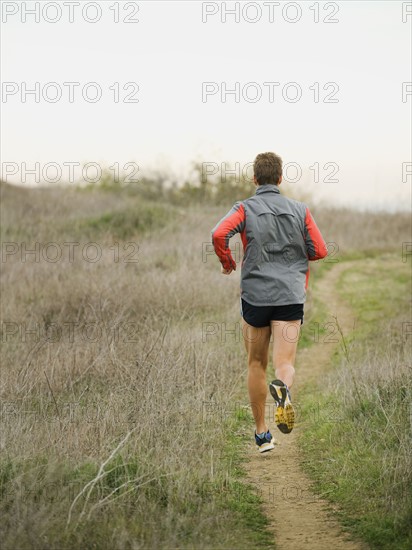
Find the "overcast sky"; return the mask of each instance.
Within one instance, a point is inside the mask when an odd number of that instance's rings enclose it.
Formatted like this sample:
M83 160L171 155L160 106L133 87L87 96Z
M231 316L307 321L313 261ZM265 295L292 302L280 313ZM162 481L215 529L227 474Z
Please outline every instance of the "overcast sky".
M209 163L207 169L222 174L222 162L230 169L241 169L260 152L271 150L281 155L286 166L285 187L308 190L315 199L365 208L405 209L411 207L411 107L412 103L411 44L412 2L385 1L301 2L212 2L190 1L110 2L2 2L2 156L3 180L26 185L57 179L57 162L63 180L82 179L82 169L75 163L95 162L105 166L127 165L128 174L138 165L139 175L160 169L181 180L193 161ZM41 175L24 175L25 168L34 169L37 162ZM86 177L94 176L92 165ZM27 13L34 8L38 14ZM26 93L37 88L36 94Z

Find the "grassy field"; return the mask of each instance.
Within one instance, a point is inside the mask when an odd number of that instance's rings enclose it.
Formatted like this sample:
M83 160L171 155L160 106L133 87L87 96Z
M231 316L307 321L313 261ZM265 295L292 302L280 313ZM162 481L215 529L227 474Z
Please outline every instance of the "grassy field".
M303 405L307 411L317 410L318 414L306 414L308 421L300 441L304 451L304 465L316 482L316 490L338 505L342 522L370 544L371 548L406 549L412 545L412 474L411 413L412 409L411 330L410 290L411 282L411 261L402 261L402 256L398 251L350 262L341 275L338 290L355 311L356 325L353 333L341 335L341 350L326 380L306 394Z
M274 547L255 490L244 483L243 449L254 433L246 401L246 367L239 326L238 277L222 278L217 260L210 252L210 230L230 205L226 198L205 201L201 191L189 190L187 196L143 189L18 189L2 184L2 309L1 444L0 477L3 549L34 549L247 548ZM369 350L377 340L391 359L389 375L383 358L379 372L403 385L397 361L404 357L403 344L386 346L382 338L388 329L386 314L380 318L384 291L394 279L390 300L397 300L396 318L408 319L402 298L411 264L393 261L386 275L368 288L368 281L387 250L399 256L410 232L408 215L370 214L314 209L315 216L332 248L332 257L314 266L315 279L344 259L368 258L356 281L343 277L340 291L352 298L355 307L363 307L366 320L373 298L378 318L372 332L366 331L350 353L350 361L357 361L369 376L362 376L362 409L348 400L348 416L373 411L376 387ZM387 462L374 462L376 469L396 466L396 480L410 483L405 467L407 424L390 440L391 425L384 430L393 446ZM368 539L370 530L377 539L380 517L360 513L366 529L355 527ZM386 414L395 419L407 409L394 407L389 394L379 394ZM357 485L331 497L344 505L359 497ZM391 502L398 531L402 522L404 501L394 498ZM315 446L317 426L312 426L304 444L311 453L324 451ZM322 477L312 471L319 484L328 485L337 473L326 468ZM307 314L318 317L312 291L308 295ZM335 452L346 460L348 453L342 434ZM388 494L385 490L373 494L376 478L374 473L370 480L373 502ZM363 284L371 292L362 304L356 292ZM345 371L337 366L335 375L341 380ZM377 420L384 421L384 413L377 412ZM333 379L326 392L335 391ZM301 344L312 345L309 336ZM232 244L237 253L239 239Z
M255 492L241 483L241 437L227 436L240 430L245 414L236 410L234 395L245 372L243 352L236 338L225 342L208 336L208 326L220 328L221 319L231 310L234 324L238 319L235 284L229 289L222 282L217 260L204 256L212 225L220 212L197 205L187 209L132 194L94 190L21 190L3 186L2 334L2 377L1 536L4 548L214 548L249 548L256 544L271 545Z

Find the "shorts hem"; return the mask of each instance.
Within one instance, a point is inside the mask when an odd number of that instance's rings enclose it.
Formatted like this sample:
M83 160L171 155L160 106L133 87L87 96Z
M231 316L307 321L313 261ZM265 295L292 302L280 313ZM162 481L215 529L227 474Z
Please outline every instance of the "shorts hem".
M282 321L286 322L301 321L301 325L303 324L304 312L304 303L279 305L273 306L255 306L240 298L240 313L244 320L248 324L257 328L261 328L270 326L272 321Z

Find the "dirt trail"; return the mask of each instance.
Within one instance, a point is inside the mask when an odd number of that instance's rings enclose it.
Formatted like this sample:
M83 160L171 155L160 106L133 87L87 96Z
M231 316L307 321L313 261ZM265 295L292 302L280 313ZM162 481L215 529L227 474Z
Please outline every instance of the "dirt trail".
M296 425L292 433L284 436L276 427L273 419L274 407L269 393L266 410L269 414L267 420L277 443L273 451L262 454L258 453L253 443L248 450L248 481L254 484L263 501L263 509L270 522L269 529L273 531L277 548L284 550L352 550L366 549L366 545L350 539L330 513L331 505L311 491L311 482L301 467L301 455L296 440L302 427L298 416ZM298 353L296 364L296 381L293 387L292 398L295 403L299 403L299 392L303 385L322 378L328 370L328 366L337 344L325 342L321 337L319 343L315 343L310 350L303 350ZM330 322L335 315L345 335L353 331L354 319L352 311L340 298L336 290L336 284L341 272L352 267L350 263L336 264L322 279L322 291ZM273 368L270 362L267 368Z

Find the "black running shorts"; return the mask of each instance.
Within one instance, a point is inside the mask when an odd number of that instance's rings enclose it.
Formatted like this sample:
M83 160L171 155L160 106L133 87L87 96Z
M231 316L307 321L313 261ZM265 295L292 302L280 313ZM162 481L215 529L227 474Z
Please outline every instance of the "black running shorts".
M269 326L271 321L290 321L301 320L301 324L303 324L304 309L304 304L296 304L276 306L255 306L248 303L241 298L241 304L240 311L241 315L249 325L259 328Z

